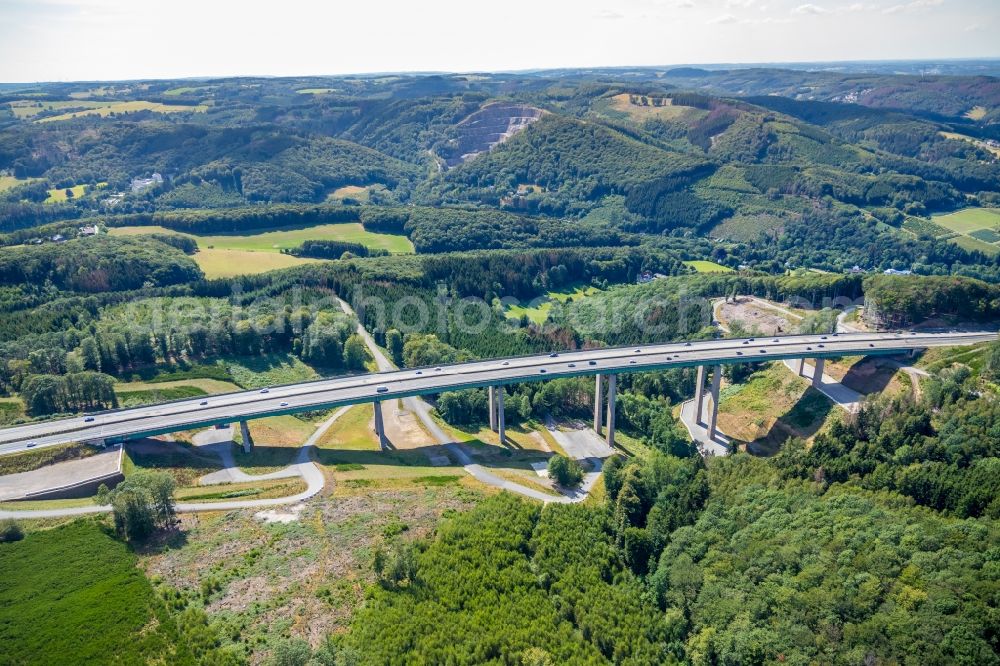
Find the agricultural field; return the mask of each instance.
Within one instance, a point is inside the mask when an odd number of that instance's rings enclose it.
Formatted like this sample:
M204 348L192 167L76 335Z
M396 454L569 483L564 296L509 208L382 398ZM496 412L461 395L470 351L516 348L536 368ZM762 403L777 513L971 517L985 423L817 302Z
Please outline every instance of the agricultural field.
M75 100L77 101L48 101L26 100L17 100L9 103L11 110L18 119L29 119L45 111L56 111L64 109L97 109L114 103L112 102Z
M186 105L169 105L158 102L138 101L106 102L89 102L95 106L84 110L68 112L60 115L42 118L36 121L41 123L68 120L84 116L97 115L106 118L112 114L123 114L141 111L148 111L159 113L204 112L209 108L205 105L190 106ZM79 106L79 102L73 102L72 105Z
M289 255L249 250L218 249L213 248L200 251L192 257L208 278L223 278L257 274L322 261L318 259L296 257Z
M176 96L196 93L203 90L210 90L215 86L181 86L169 89L163 92L163 95L168 96Z
M199 252L193 257L209 278L228 277L260 273L314 262L319 260L281 254L281 250L297 247L307 240L335 240L359 243L371 248L383 249L396 254L413 253L413 245L405 236L368 232L358 223L320 224L312 227L290 227L258 230L242 234L228 234L208 235L186 234L198 243ZM157 233L174 234L180 233L160 226L124 226L110 229L109 234L122 236Z
M966 249L975 249L994 254L1000 251L1000 209L980 208L967 208L956 212L932 217L932 222L936 225L960 235L948 239Z
M508 318L518 319L526 315L529 320L537 324L541 324L545 322L555 304L563 305L571 300L575 302L581 299L599 292L600 290L592 286L584 287L578 286L571 289L552 291L526 304L508 305L504 311Z
M377 233L366 231L360 223L322 224L310 227L292 227L256 230L241 234L227 234L209 235L185 234L195 239L201 249L223 249L278 253L283 249L288 249L299 246L304 240L335 240L358 243L377 249L384 249L394 253L413 253L412 243L404 236ZM109 233L113 235L131 235L155 233L181 233L163 227L153 226L127 227L112 228Z
M692 268L699 273L720 273L733 272L733 269L708 260L694 260L682 262L687 266Z

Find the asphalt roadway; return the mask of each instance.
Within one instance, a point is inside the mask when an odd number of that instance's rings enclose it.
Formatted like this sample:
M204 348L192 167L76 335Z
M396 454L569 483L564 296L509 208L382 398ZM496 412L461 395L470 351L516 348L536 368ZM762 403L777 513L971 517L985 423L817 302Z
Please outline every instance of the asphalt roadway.
M561 377L641 372L668 368L772 360L900 353L933 346L962 346L997 340L997 332L851 333L712 340L583 350L346 376L269 388L181 400L136 408L112 410L92 415L27 424L0 430L0 455L76 441L104 440L110 443L248 419L429 394L450 390L544 380Z

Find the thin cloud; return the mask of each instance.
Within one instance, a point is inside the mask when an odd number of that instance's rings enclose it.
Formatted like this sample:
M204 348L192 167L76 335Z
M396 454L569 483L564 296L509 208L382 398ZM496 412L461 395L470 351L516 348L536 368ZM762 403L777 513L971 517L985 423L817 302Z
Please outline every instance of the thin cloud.
M731 14L725 14L708 20L707 23L711 25L716 25L731 24L739 22L739 19L735 16Z
M607 9L602 9L595 14L595 18L603 20L619 20L625 18L623 14Z
M908 3L891 6L883 10L882 13L888 15L922 10L939 6L943 4L943 0L914 0Z
M793 9L793 13L798 14L802 14L821 15L829 13L829 10L814 4L803 4Z

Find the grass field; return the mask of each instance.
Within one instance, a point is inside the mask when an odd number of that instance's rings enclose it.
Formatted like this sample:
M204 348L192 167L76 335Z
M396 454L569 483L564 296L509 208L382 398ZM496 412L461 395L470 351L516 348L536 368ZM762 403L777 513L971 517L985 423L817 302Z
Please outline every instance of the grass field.
M179 439L173 442L166 441L140 440L127 443L123 463L123 472L127 477L136 471L154 469L164 471L172 475L179 487L197 486L197 478L222 468L221 460L213 454L201 450Z
M988 111L985 107L981 106L976 106L966 112L965 116L970 119L978 121L983 119L987 115Z
M744 442L752 443L751 449L758 454L773 454L789 436L810 438L826 426L829 419L836 418L837 414L829 400L810 386L806 379L798 377L781 363L771 363L741 384L728 386L720 393L719 428L728 435Z
M31 471L54 463L84 458L95 454L100 450L94 447L78 443L70 443L61 445L42 448L26 452L0 456L0 475L10 474Z
M164 91L162 95L169 96L175 96L194 93L203 90L210 90L215 86L182 86L180 87L174 88Z
M24 416L25 411L23 402L17 397L5 397L0 399L0 424L5 424L10 423Z
M596 287L590 286L586 287L578 286L573 288L549 292L543 296L525 304L509 305L505 308L506 317L517 319L525 315L534 323L541 324L547 319L554 303L564 304L571 299L575 302L581 299L594 294L599 291Z
M123 544L111 538L94 521L79 521L56 529L31 533L22 541L0 546L0 642L4 647L0 661L6 664L94 664L195 663L188 647L179 639L177 627L142 571L136 567L136 556Z
M280 470L295 462L302 444L316 431L314 425L292 415L284 415L253 420L248 423L254 444L253 450L248 454L244 452L242 446L234 446L234 457L238 466L249 474L264 474ZM242 440L237 427L236 436L241 445Z
M699 273L720 273L733 272L733 269L716 263L711 261L703 260L692 260L683 262L685 265L694 269Z
M56 203L65 201L69 198L66 193L67 189L71 191L75 199L84 196L87 186L81 184L68 188L48 190L48 197L43 203ZM96 183L96 188L100 189L107 186L106 182Z
M265 499L290 496L304 491L308 485L303 479L296 477L266 480L242 483L230 483L211 486L198 486L178 489L175 496L178 501L189 502L206 502L225 501L237 499Z
M359 243L371 248L384 249L393 253L413 253L413 244L404 236L367 232L360 223L321 224L313 227L289 227L257 230L243 234L198 235L185 233L199 244L199 252L193 257L208 277L213 278L260 273L314 262L318 260L280 254L281 250L297 247L305 240L336 240ZM157 233L179 233L172 230L157 226L127 226L110 229L110 234L122 236Z
M160 382L125 382L116 384L114 388L116 393L153 391L183 387L193 387L199 389L205 394L214 394L238 391L241 390L238 386L230 382L214 379L197 378Z
M218 278L233 277L243 275L252 275L322 261L318 259L302 258L269 252L261 252L249 250L205 249L195 254L193 258L208 278Z
M655 106L632 103L633 96L641 99L641 96L623 93L610 98L610 108L617 111L628 114L633 119L641 121L651 118L657 118L665 120L672 120L687 115L707 115L704 111L690 107L672 104L672 100L667 99L662 106Z
M25 100L17 100L10 103L10 106L15 116L19 119L29 119L45 111L67 109L94 109L111 104L111 102L101 101L76 100L70 101L47 101Z
M344 450L362 450L379 451L378 439L369 424L373 418L373 410L371 405L358 405L351 408L334 423L324 434L317 443L317 447Z
M348 185L336 189L328 194L327 199L331 201L340 201L349 198L361 202L368 202L370 197L370 193L373 188L380 188L384 187L380 185L362 186Z
M315 379L319 377L318 373L295 356L289 353L274 353L251 357L234 357L225 359L225 364L233 379L238 385L247 389L261 388L265 387Z
M203 112L209 108L204 105L191 106L185 105L171 105L155 102L138 100L134 101L112 102L90 102L86 104L95 106L83 110L70 112L37 120L40 123L67 120L83 116L96 115L107 117L113 113L120 114L147 110L158 113ZM69 105L72 109L85 104L82 102L74 102Z
M932 217L932 223L957 234L960 234L947 239L967 250L978 250L993 254L1000 252L1000 209L980 208L967 208L956 212Z
M315 95L331 93L336 91L336 89L330 88L307 88L303 89L296 90L297 93L302 94L310 94Z
M13 176L0 175L0 192L2 192L31 182L35 179L19 179Z

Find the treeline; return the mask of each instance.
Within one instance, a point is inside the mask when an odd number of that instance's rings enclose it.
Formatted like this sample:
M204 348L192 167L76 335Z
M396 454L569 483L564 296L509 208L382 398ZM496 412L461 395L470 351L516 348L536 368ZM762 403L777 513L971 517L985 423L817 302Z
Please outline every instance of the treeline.
M142 369L162 365L186 365L193 362L233 355L254 356L276 352L290 352L326 372L363 370L369 354L355 334L356 322L337 308L315 311L308 305L309 299L324 296L315 292L303 294L307 303L294 309L281 298L269 308L255 310L252 314L236 311L230 303L215 299L145 299L126 306L118 305L105 310L102 317L88 322L79 329L71 327L29 340L20 340L3 345L4 356L0 361L0 390L8 392L32 390L31 379L38 376L67 377L82 373L87 377L109 375L128 376ZM58 407L84 403L54 399L39 404L39 410L67 411ZM46 384L46 395L64 395Z
M554 247L635 245L639 241L603 224L593 224L575 220L522 216L497 210L438 208L413 208L404 227L417 252L424 253L484 249L539 247Z
M299 257L303 257L327 259L338 259L356 257L366 257L389 256L390 254L387 250L376 248L370 248L362 244L344 241L330 240L305 240L299 247L281 249L283 253Z
M546 250L483 252L435 255L422 258L422 264L427 286L445 281L461 296L476 296L488 300L510 296L521 299L534 297L549 291L576 284L588 284L593 282L620 283L632 283L644 270L673 276L691 272L676 254L643 246L632 248L563 248Z
M19 200L13 201L0 199L0 232L7 233L23 230L28 230L39 225L61 220L79 217L81 213L78 209L70 205L33 203ZM29 231L25 236L29 238L33 236Z
M20 394L29 415L36 416L106 409L119 406L113 387L115 380L110 376L97 372L84 371L63 375L28 375L20 385Z
M202 273L196 264L181 251L159 240L133 237L113 237L102 235L95 237L80 238L60 243L53 243L17 248L0 249L0 285L43 284L50 283L63 290L89 292L123 291L137 289L145 286L160 286L192 282L202 278Z
M236 233L256 229L289 226L313 226L334 223L358 221L358 209L354 207L334 205L276 205L214 210L176 210L103 217L101 221L112 227L131 226L160 226L177 231L193 233Z
M960 277L875 275L866 277L864 281L865 303L865 319L880 327L898 328L938 317L951 322L959 321L996 322L1000 317L1000 285L986 283L975 279Z

